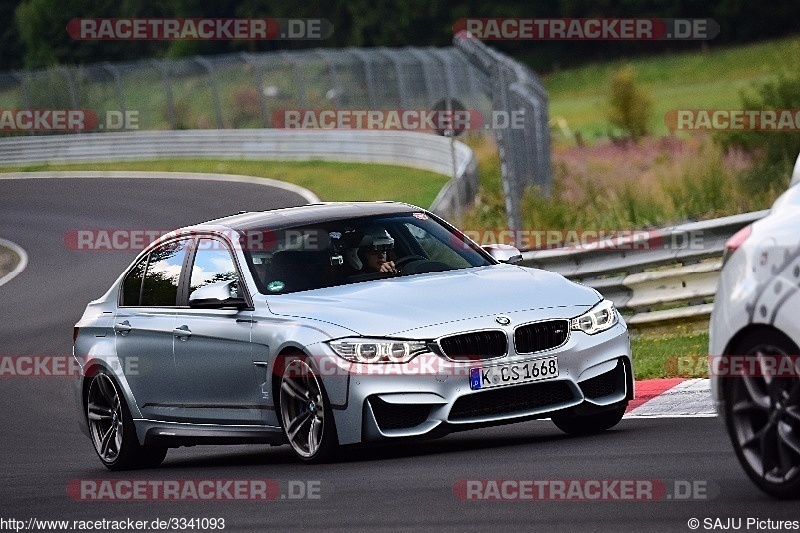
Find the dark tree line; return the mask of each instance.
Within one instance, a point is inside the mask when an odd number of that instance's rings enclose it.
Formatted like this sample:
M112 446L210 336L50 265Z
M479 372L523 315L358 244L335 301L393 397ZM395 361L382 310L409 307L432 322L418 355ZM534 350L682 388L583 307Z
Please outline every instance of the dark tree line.
M708 45L714 46L772 38L796 32L796 22L800 17L800 3L795 0L763 0L757 3L731 0L554 0L539 2L504 0L333 0L329 1L223 0L167 0L156 2L132 0L4 0L0 5L0 70L43 67L58 64L79 64L147 58L314 47L375 46L446 46L452 42L452 23L461 17L629 17L714 18L721 26L721 34ZM322 41L76 41L65 32L70 19L92 17L238 17L327 18L335 27L332 38ZM600 59L699 47L698 42L612 42L594 43L557 41L529 42L492 42L494 46L525 60L537 69L543 70Z

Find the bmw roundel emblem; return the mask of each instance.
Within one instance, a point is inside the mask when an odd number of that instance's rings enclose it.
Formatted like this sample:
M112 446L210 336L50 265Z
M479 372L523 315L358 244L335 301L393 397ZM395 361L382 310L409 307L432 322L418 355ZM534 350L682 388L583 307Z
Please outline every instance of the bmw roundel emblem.
M500 315L502 316L497 316L495 320L499 324L505 326L509 325L511 323L511 319L509 317Z

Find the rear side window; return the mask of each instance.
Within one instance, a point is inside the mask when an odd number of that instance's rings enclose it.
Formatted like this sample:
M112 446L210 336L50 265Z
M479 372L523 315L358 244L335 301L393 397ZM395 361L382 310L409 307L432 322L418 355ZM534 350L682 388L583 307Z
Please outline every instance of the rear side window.
M145 306L164 307L175 306L177 298L180 275L188 246L189 240L182 240L164 244L150 253L148 257L146 269L142 285L140 305Z

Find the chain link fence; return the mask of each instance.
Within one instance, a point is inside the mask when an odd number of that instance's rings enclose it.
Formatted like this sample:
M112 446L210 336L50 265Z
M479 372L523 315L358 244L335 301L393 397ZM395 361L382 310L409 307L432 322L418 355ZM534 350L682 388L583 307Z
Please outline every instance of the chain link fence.
M475 40L456 37L453 48L423 48L323 49L154 60L0 73L0 110L92 110L99 119L99 128L107 127L109 114L119 117L133 111L139 130L192 129L273 128L274 114L289 110L427 110L446 99L455 99L467 109L481 112L485 125L481 131L495 136L500 154L509 228L521 229L519 203L525 186L535 186L549 194L551 179L547 94L536 75L520 64ZM521 115L520 128L493 128L493 116ZM0 122L0 136L53 133L6 128ZM123 120L115 120L120 127L131 126Z

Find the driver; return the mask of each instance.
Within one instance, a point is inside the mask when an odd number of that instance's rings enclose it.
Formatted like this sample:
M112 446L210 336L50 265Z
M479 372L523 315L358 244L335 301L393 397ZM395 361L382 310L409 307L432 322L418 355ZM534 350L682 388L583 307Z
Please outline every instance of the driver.
M397 269L393 261L388 260L388 254L393 248L394 244L394 240L385 229L379 226L373 226L365 229L364 234L357 247L347 250L347 257L348 261L352 267L364 273L378 273L376 272L395 274L397 273Z

